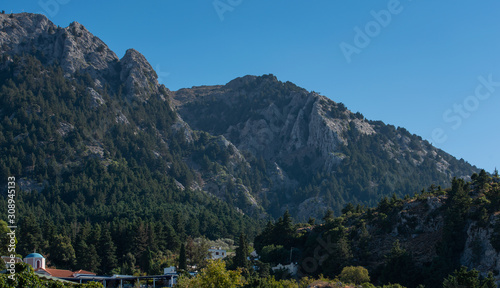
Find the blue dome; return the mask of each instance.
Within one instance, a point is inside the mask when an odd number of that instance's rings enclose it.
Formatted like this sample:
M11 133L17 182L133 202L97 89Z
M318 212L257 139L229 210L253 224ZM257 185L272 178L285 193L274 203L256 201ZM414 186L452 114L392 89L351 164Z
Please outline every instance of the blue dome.
M28 255L24 258L44 258L41 254L37 253L32 253Z

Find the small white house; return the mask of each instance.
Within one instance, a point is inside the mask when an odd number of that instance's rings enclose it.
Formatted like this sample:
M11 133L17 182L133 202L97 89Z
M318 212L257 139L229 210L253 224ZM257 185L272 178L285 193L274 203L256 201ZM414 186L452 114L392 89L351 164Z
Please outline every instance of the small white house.
M226 257L227 255L227 254L226 250L225 250L220 247L211 247L209 250L210 255L212 260L218 259L222 259Z
M175 266L171 266L167 268L164 268L164 274L175 274L177 273L176 268Z
M7 269L9 269L11 264L15 264L24 261L21 258L17 257L12 258L9 256L1 256L1 258L5 263L6 270ZM0 260L0 264L2 263Z
M279 270L283 270L288 271L289 274L293 276L297 274L298 269L298 265L293 263L286 265L278 264L277 266L270 268L274 271Z

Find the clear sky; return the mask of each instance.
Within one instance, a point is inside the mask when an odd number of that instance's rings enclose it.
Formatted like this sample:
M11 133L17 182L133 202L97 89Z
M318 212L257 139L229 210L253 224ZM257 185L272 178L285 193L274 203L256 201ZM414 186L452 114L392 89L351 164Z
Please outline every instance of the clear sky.
M378 0L374 1L358 0L163 0L148 1L74 0L49 0L31 1L2 1L0 8L8 12L26 12L43 13L57 25L64 27L76 20L103 40L121 59L127 48L134 48L144 54L160 77L159 81L172 90L199 85L224 84L237 77L272 73L282 81L291 81L304 88L318 92L338 102L343 102L350 110L363 113L366 118L404 127L451 154L490 172L496 167L500 168L500 128L500 2L496 0L470 1Z

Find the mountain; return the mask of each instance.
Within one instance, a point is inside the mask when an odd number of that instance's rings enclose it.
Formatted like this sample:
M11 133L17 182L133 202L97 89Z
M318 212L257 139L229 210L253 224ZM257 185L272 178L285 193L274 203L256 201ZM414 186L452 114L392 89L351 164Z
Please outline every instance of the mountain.
M0 14L0 187L7 187L7 177L16 177L16 214L19 227L17 252L24 256L34 250L49 256L48 261L60 268L91 270L106 274L118 270L124 273L133 273L137 267L150 273L161 273L161 267L188 237L233 238L243 232L252 237L260 230L260 220L247 214L228 201L224 201L197 188L203 177L195 168L198 159L213 157L204 162L219 178L230 179L226 166L217 163L223 160L231 164L232 171L247 175L247 163L224 138L190 130L170 105L170 91L158 83L156 74L142 54L130 48L120 59L100 40L75 21L66 28L57 27L42 15L23 13L10 15ZM1 213L7 213L7 197L0 197ZM244 191L244 185L234 182L231 191ZM248 204L246 211L260 215L261 211ZM246 198L242 195L234 195L234 199ZM153 259L158 267L149 265Z
M280 216L286 209L299 221L322 217L329 208L337 215L348 202L373 206L384 196L412 194L427 186L447 184L452 177L466 177L477 171L475 167L440 150L404 129L365 119L360 113L353 114L344 106L314 92L309 92L289 82L282 83L273 75L241 77L221 86L207 86L171 91L158 83L156 74L143 55L130 48L120 60L98 37L93 35L81 24L74 22L65 28L57 27L41 14L0 14L0 186L4 186L8 176L16 176L18 189L18 207L21 230L19 252L24 254L35 249L57 255L50 260L58 265L71 268L77 263L98 257L99 246L114 244L117 258L129 268L137 266L146 269L151 250L161 257L168 251L176 251L187 237L234 238L243 232L252 237L262 228L262 219ZM72 246L75 254L61 256L54 243ZM6 212L6 198L1 198L0 212ZM81 256L90 247L94 247L94 255ZM104 274L114 267L100 267ZM105 244L100 236L112 239ZM86 261L80 269L92 266Z
M153 156L139 158L135 155L129 155L150 167L148 160L160 162L173 178L180 189L203 190L254 216L268 213L278 217L287 208L300 220L322 215L329 207L338 213L347 202L374 205L384 195L395 193L399 196L413 193L432 184L443 185L455 177L466 177L477 171L475 167L455 158L402 128L366 119L359 113L354 114L344 106L314 92L309 92L289 82L281 82L273 75L240 77L222 86L205 86L171 91L157 82L157 75L142 54L130 48L120 60L100 39L75 21L66 28L57 27L42 15L23 13L1 16L2 71L7 71L16 58L35 57L43 67L58 68L66 80L82 78L88 105L95 111L105 110L106 117L94 118L93 133L75 141L83 144L104 162L113 148L106 145L106 141L115 141L116 137L107 133L115 127L127 127L150 134L152 147L144 147L144 143L136 143ZM89 129L88 121L76 129L73 121L60 121L55 124L64 137L71 132L81 135L80 130ZM39 111L39 107L30 107L25 112L29 114L32 109ZM14 115L2 110L2 117ZM153 105L157 111L148 111ZM10 76L5 74L4 83Z
M276 216L280 215L285 207L302 221L324 214L325 210L333 207L335 211L340 211L346 202L374 205L382 196L394 193L399 196L411 194L431 185L445 185L454 177L467 177L478 170L463 160L458 160L416 135L411 134L403 128L387 125L380 121L369 121L359 113L353 114L341 103L337 103L317 93L307 91L289 82L280 82L273 74L259 77L247 76L235 79L223 86L205 86L179 90L172 93L178 113L194 129L225 137L245 155L259 159L263 178L261 191L254 191L259 199L269 199L263 202L264 207Z

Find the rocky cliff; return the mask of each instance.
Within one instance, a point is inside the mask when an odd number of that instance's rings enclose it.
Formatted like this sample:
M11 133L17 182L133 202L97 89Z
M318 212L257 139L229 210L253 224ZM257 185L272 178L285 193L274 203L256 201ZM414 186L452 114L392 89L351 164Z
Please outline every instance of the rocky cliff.
M432 183L443 184L455 177L465 177L476 170L465 162L456 159L402 128L387 125L379 121L369 121L359 113L353 114L342 104L313 92L309 92L289 82L282 83L273 75L247 76L235 79L223 86L205 86L179 90L172 93L178 112L191 127L217 135L223 135L239 149L265 161L267 177L271 180L264 185L271 191L282 190L280 208L286 207L294 211L302 219L306 219L312 210L324 212L325 207L336 206L334 198L343 197L354 202L364 202L376 199L379 194L396 193L400 195L411 194ZM321 192L308 190L307 185L317 186ZM410 183L403 179L416 178Z
M88 73L98 89L104 89L106 84L113 88L117 83L123 85L123 93L127 98L137 97L141 99L146 99L152 95L160 94L160 86L157 81L157 75L143 55L133 49L127 50L123 58L119 59L113 51L101 40L88 31L81 23L74 22L65 28L57 27L43 15L24 13L19 14L0 14L0 54L10 58L15 55L30 54L36 55L44 64L51 65L58 64L63 70L66 77L73 77L75 73L83 74Z

